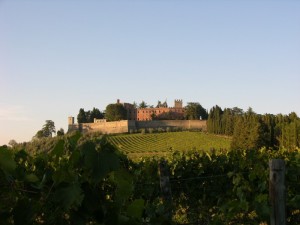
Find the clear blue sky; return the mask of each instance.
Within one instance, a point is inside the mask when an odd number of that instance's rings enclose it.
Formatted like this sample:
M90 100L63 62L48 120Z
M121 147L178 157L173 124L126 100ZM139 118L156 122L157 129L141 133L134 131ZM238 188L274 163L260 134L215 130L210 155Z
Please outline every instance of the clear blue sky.
M158 100L167 100L172 107L174 99L183 99L184 103L195 101L208 109L217 104L223 108L237 106L246 110L251 106L256 113L287 114L294 111L300 116L300 1L293 0L281 1L264 0L260 1L218 1L172 0L100 1L37 1L18 1L0 0L0 145L7 144L9 140L14 139L18 142L29 141L43 125L47 119L53 120L57 129L62 128L67 129L67 117L71 115L76 117L80 108L90 110L94 107L104 110L107 104L115 102L118 98L125 102L145 102L155 105Z

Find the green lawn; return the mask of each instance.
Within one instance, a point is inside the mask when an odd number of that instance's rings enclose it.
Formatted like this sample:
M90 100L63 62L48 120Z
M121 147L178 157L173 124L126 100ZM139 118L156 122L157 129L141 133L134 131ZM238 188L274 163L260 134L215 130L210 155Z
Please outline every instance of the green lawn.
M145 156L165 155L171 152L176 150L180 151L197 150L197 151L204 150L209 150L213 148L217 150L222 149L229 149L231 140L231 138L223 136L219 136L211 134L200 132L193 132L185 131L183 132L171 132L165 133L143 134L126 134L109 136L108 139L117 149L126 154L130 157L133 158Z

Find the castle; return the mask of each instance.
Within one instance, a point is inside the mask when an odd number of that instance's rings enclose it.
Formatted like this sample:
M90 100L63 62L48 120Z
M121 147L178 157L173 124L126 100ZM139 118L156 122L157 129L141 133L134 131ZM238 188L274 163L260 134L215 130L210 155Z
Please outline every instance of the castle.
M122 104L127 112L127 120L107 122L106 119L94 119L94 123L80 123L78 124L74 123L74 117L68 117L68 131L79 130L83 132L97 132L95 131L106 133L124 133L133 132L137 131L141 129L156 129L160 128L165 130L170 129L193 129L206 130L206 120L183 120L184 116L184 109L182 104L182 100L174 100L174 107L168 107L166 102L162 103L158 103L157 107L143 108L136 108L133 104L127 103L121 103L118 98L117 104Z
M141 121L148 121L158 119L177 119L179 120L184 118L184 110L182 102L182 100L175 100L174 103L174 107L168 107L168 106L166 102L162 103L158 103L157 107L140 108L136 108L133 104L127 103L121 103L119 99L118 98L117 103L118 104L122 104L127 111L127 118L128 120Z

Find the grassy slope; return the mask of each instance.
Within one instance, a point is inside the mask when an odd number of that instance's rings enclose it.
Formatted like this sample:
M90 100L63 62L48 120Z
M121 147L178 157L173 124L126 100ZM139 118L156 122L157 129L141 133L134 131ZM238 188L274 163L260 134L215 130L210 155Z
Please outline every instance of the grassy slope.
M130 157L151 156L155 155L162 156L169 153L173 150L183 151L192 150L208 150L213 148L218 150L219 149L229 149L231 138L209 134L201 132L171 132L169 133L140 134L126 134L113 136L109 136L108 140L114 145L121 151L129 155Z

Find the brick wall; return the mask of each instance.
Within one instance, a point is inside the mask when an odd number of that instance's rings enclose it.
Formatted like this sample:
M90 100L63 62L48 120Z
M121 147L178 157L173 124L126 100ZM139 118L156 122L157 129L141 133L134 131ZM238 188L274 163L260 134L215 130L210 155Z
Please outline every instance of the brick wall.
M168 114L166 113L172 112L182 116L183 118L184 114L184 108L140 108L142 109L137 109L137 121L147 121L152 120L152 116L153 114L157 116L159 116L163 114Z

